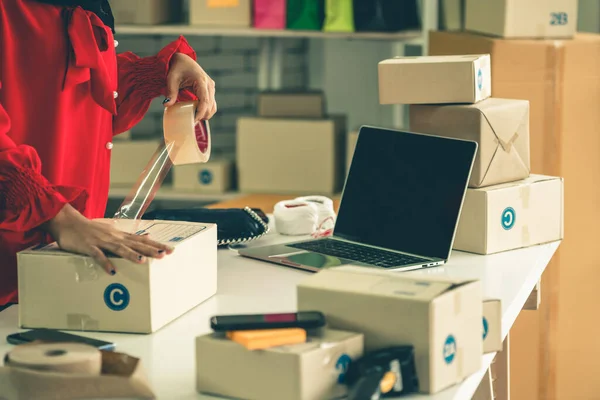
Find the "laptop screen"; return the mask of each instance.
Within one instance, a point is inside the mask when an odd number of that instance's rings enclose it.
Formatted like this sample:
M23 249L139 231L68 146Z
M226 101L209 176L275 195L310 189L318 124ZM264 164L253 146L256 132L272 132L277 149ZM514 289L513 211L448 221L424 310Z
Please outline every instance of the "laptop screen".
M460 211L467 186L477 146L474 142L367 127L363 127L360 132L347 181L345 187L335 228L335 236L369 245L435 258L447 259L450 253Z

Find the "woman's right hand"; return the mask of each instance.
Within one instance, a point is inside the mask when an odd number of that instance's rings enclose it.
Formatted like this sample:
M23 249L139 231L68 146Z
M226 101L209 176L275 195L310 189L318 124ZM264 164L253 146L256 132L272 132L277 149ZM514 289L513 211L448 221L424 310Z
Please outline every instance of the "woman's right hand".
M116 274L116 269L107 257L104 252L107 251L138 264L144 263L147 257L154 258L161 258L173 252L173 247L151 240L146 236L136 235L121 231L108 223L89 220L67 203L57 215L43 226L47 232L51 234L63 250L90 256L108 273L112 275Z

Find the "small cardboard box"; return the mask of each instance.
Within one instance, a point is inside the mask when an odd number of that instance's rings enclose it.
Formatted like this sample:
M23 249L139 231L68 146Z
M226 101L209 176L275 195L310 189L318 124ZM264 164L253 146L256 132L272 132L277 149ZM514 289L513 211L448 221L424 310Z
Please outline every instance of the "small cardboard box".
M365 339L365 353L397 345L414 345L416 365L421 392L435 393L461 381L481 368L482 342L482 297L480 281L445 279L441 276L401 275L385 271L380 272L373 269L349 266L325 270L308 278L299 285L297 291L298 310L319 310L324 313L330 328L364 333Z
M576 34L578 15L578 0L466 0L466 30L473 31L506 38L529 38L533 39L556 38L571 38Z
M501 301L496 299L485 299L483 303L483 352L486 353L497 352L502 351L503 347L502 332L502 312Z
M398 57L380 62L378 67L379 75L379 96L381 104L433 104L456 103L475 103L491 96L491 80L490 55L433 56L411 57Z
M129 24L152 25L170 22L174 22L181 17L182 3L180 0L122 0L110 0L110 6L117 24Z
M194 164L175 166L173 168L173 186L175 190L186 190L207 193L224 193L232 189L233 177L233 161L225 159L212 159L204 164Z
M319 120L297 119L242 118L238 120L237 139L237 157L239 189L244 192L279 194L321 194L330 195L341 191L343 179L345 142L345 118L335 118Z
M135 140L131 141L121 140L114 140L113 145L111 159L110 184L114 187L130 187L135 184L161 143L159 140Z
M88 331L100 331L134 333L150 333L159 329L214 295L217 289L217 230L216 225L168 221L100 220L104 223L110 223L124 231L138 234L149 233L151 239L174 246L176 251L162 259L150 259L141 265L113 256L109 257L116 269L116 275L112 276L93 263L91 258L61 251L56 244L34 248L18 253L19 309L19 326L23 328L43 328Z
M263 117L302 118L323 118L325 115L325 99L322 92L263 92L258 95L258 116Z
M472 105L416 105L410 106L410 130L416 132L469 140L478 142L478 150L471 175L469 187L480 187L514 181L527 178L530 173L529 114L529 102L525 100L517 100L489 98Z
M347 158L346 165L346 176L349 172L352 161L358 138L358 131L353 131L348 134L347 141L346 160Z
M251 0L189 0L189 19L190 25L203 25L218 26L241 27L250 27L252 19L251 14Z
M114 135L114 140L117 141L131 141L132 139L131 130L128 130L124 132L115 136Z
M454 249L481 254L488 254L555 241L563 239L563 179L551 176L532 175L528 178L520 181L482 188L467 190L454 243Z
M239 344L216 334L200 336L196 340L197 392L214 394L225 397L236 398L270 400L320 400L338 398L346 394L346 387L339 383L350 362L363 356L363 338L362 334L323 329L318 334L309 336L307 343L287 346L280 346L265 350L249 351Z

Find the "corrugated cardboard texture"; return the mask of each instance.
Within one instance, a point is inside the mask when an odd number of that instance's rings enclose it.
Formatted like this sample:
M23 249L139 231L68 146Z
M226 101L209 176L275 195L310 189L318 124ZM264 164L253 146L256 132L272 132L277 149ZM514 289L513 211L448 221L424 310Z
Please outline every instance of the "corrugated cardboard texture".
M176 0L110 0L110 5L116 21L119 24L133 24L150 25L171 22L180 17L181 11L181 0Z
M464 56L436 57L400 57L380 62L378 68L380 104L432 104L455 103L474 103L491 96L490 60L488 55L475 56L471 55Z
M475 189L468 189L461 214L453 249L481 254L490 254L563 239L563 182L561 178L533 175L530 178L515 182Z
M483 303L483 321L484 329L483 352L486 353L497 352L502 351L503 346L502 335L502 308L500 300L492 299L486 299Z
M577 29L577 0L467 0L465 20L467 30L508 38L572 38Z
M492 53L493 95L499 97L528 99L531 106L530 130L532 172L563 176L566 181L565 194L566 202L565 207L567 236L544 274L543 281L544 288L540 310L534 313L522 313L513 328L512 341L512 395L514 400L547 399L594 398L600 391L600 381L596 377L597 359L588 355L600 353L600 323L588 317L597 313L600 254L597 250L600 233L590 221L600 221L600 210L598 206L600 174L600 136L598 132L600 113L593 111L600 109L600 35L578 33L573 40L560 41L524 40L501 40L471 34L432 32L430 36L430 51L434 54Z
M432 134L440 136L471 140L478 142L478 150L468 187L483 187L527 178L530 173L529 124L529 103L524 100L517 100L489 98L473 105L414 105L410 107L410 130L414 132Z
M464 281L455 283L443 279L438 281L433 277L401 277L396 274L380 272L372 274L370 269L353 267L327 270L310 277L298 285L298 310L320 310L326 315L328 326L337 329L361 332L365 335L365 352L372 351L396 345L414 345L416 365L422 392L435 393L458 382L480 368L482 349L482 309L481 288L479 282Z
M212 160L205 164L196 164L173 166L173 187L177 190L193 190L202 193L223 193L232 189L233 179L233 161L224 159L220 160Z
M345 138L345 118L321 120L241 118L238 122L237 139L237 156L239 187L242 192L281 194L335 194L341 190L344 166Z
M323 118L325 115L325 100L323 92L263 92L258 95L257 104L258 102L258 116L263 117L288 118Z
M111 186L123 186L130 187L135 184L160 144L160 141L153 140L123 141L117 140L113 144L111 159L111 170L110 177Z
M246 27L250 27L251 23L251 0L238 0L234 2L228 1L202 0L189 0L189 17L190 25L200 25Z
M270 400L320 400L338 397L345 394L345 388L337 382L347 365L346 361L355 360L363 356L363 338L361 334L325 329L310 337L306 344L276 347L262 351L249 351L240 345L227 339L210 334L196 338L196 355L197 391L235 398Z

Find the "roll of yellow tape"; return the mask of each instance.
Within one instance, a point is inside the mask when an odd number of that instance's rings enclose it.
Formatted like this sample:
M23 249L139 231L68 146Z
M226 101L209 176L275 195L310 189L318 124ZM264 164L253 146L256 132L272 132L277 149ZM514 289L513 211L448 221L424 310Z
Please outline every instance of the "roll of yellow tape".
M7 354L6 365L13 367L42 371L62 373L97 375L101 375L102 359L101 352L92 346L75 343L58 343L54 344L29 344L19 346Z
M194 122L197 102L181 102L165 109L163 121L163 127L165 143L169 151L169 155L174 165L181 165L199 163L204 163L209 160L211 152L211 140L209 123L206 121Z

